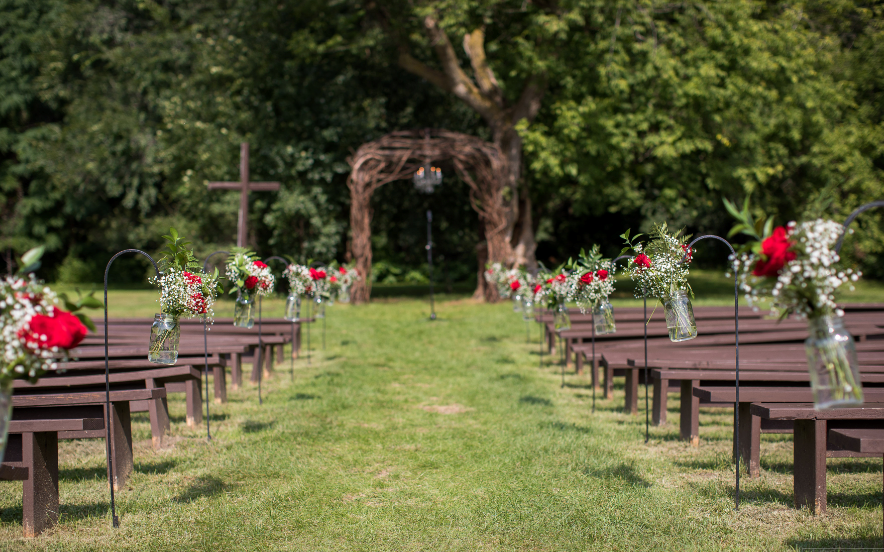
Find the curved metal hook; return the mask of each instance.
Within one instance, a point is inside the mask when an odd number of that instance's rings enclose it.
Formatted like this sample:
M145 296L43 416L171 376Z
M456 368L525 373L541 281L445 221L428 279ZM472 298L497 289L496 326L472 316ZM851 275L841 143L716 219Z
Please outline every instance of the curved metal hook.
M861 206L852 212L848 217L843 224L843 229L841 235L835 245L835 252L839 254L849 226L858 215L863 212L876 207L884 207L884 200L879 200Z
M278 260L286 264L287 267L291 262L277 255L275 255L264 259L265 263L270 261L273 260Z
M111 265L120 256L127 253L138 253L149 259L155 270L157 278L161 277L157 264L149 254L141 250L135 249L128 249L119 252L112 257L107 264L104 276L104 321L105 343L105 365L106 387L106 420L111 420L110 400L109 389L109 354L108 303L108 276ZM108 469L108 477L110 485L110 498L112 513L112 521L113 527L118 528L120 525L119 519L116 514L114 489L113 480L113 461L111 451L111 434L110 423L106 423L106 446Z
M736 254L734 249L730 243L726 240L716 235L703 235L696 238L688 244L688 249L679 263L680 264L684 263L687 259L690 253L693 248L694 244L701 240L708 238L715 239L724 243L730 250L732 255L735 256Z
M212 253L206 257L204 264L204 271L207 271L207 268L209 263L209 259L214 256L220 254L225 254L230 255L230 252L225 250L219 250Z

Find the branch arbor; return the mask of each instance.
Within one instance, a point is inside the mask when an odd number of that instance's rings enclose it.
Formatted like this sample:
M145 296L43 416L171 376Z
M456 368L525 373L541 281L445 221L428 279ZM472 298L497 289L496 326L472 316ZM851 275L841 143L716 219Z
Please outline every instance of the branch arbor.
M507 213L503 192L506 179L504 158L497 146L470 135L436 129L393 132L375 141L364 144L347 160L352 170L347 181L351 196L350 218L352 233L351 253L362 279L355 284L351 297L354 303L366 301L370 298L370 288L372 255L370 226L372 215L370 202L372 194L383 185L398 180L410 180L417 171L428 163L447 161L453 165L457 173L470 187L470 203L477 212L483 228L488 260L495 262L510 262L514 254L506 235ZM485 286L482 276L486 259L480 254L477 294L490 301L498 300L497 290L492 286Z
M433 13L422 18L422 30L437 59L440 70L429 66L412 55L410 45L402 40L396 40L399 51L398 63L404 69L426 80L441 89L454 95L482 117L491 130L493 143L502 153L504 159L503 168L505 208L505 225L502 236L513 249L516 264L536 265L535 255L536 245L531 214L531 203L527 187L521 179L522 159L522 140L516 129L520 121L532 122L537 115L546 89L546 71L537 66L529 67L516 101L509 101L488 62L485 49L485 26L479 26L466 31L463 38L463 47L472 68L472 78L464 71L448 33L440 25L440 15ZM381 20L388 29L395 24L390 9L380 8ZM532 38L523 36L522 46L532 42ZM406 36L409 34L392 31L393 36ZM541 37L533 37L534 42L542 42Z
M247 247L248 233L247 235L248 217L248 191L278 191L280 187L280 182L249 182L249 143L245 142L241 144L240 182L208 182L208 189L224 189L228 190L235 189L240 190L241 197L238 223L237 242L237 247Z

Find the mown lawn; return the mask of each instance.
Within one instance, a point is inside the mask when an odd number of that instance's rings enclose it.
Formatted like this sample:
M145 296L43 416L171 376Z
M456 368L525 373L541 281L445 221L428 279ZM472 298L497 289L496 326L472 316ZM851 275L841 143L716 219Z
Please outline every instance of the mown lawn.
M562 388L558 366L538 363L538 327L531 325L531 343L526 343L525 325L506 304L486 305L450 295L436 303L440 321L427 322L428 303L415 299L384 299L363 307L336 306L329 310L326 351L319 350L318 328L314 328L312 362L297 360L292 374L284 363L265 384L265 402L259 407L254 385L231 393L228 405L212 405L212 443L206 443L205 425L195 431L185 428L183 395L171 395L172 435L168 449L152 452L147 414L133 414L136 468L128 488L116 494L122 528L110 528L103 440L69 441L61 443L61 521L58 527L37 539L21 540L21 483L0 483L0 550L460 550L782 550L829 546L881 546L881 459L829 459L829 512L820 518L792 508L792 445L789 436L764 436L761 478L742 481L743 508L734 512L729 411L705 410L701 419L701 446L695 449L678 440L677 423L651 429L649 444L644 443L644 411L637 418L621 413L624 392L620 380L611 401L599 400L594 414L588 378L569 374ZM153 309L149 292L118 292L111 296L112 314L149 315ZM668 419L677 420L675 400ZM882 297L873 290L862 301ZM273 315L280 302L265 305Z

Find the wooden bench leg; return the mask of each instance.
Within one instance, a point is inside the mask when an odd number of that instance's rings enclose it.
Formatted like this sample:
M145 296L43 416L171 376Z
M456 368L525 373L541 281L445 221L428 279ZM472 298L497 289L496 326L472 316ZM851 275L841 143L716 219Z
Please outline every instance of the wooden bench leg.
M825 514L827 505L826 472L826 432L827 424L825 420L794 420L794 504L797 509L804 507L810 508L815 515Z
M739 403L739 429L740 455L741 461L747 468L749 477L756 477L760 475L760 448L761 418L756 416L752 416L750 409L751 403ZM734 443L734 457L736 457L736 443Z
M114 489L119 490L124 487L128 478L134 469L134 458L132 442L129 402L113 402L111 406L111 418L110 422L111 436L111 451L113 459L114 474L113 475Z
M626 392L624 413L625 412L632 415L638 415L638 369L634 368L626 369Z
M258 374L260 370L264 360L263 347L256 346L254 350L251 375L250 376L250 382L257 385L258 379Z
M279 364L283 362L285 358L284 347L286 346L283 344L278 344L276 350L276 363Z
M265 379L271 377L274 370L274 346L270 345L266 345L265 350L264 375Z
M231 353L231 371L232 387L234 390L239 389L242 383L242 361L241 354L237 353Z
M292 346L292 356L298 360L301 346L301 323L297 323L295 329L294 342Z
M148 410L151 428L152 440L152 445L155 450L162 448L165 433L171 429L167 400L164 397L147 401L148 405ZM154 379L148 379L146 382L146 388L152 388L163 387L156 383Z
M552 333L547 327L547 329L548 354L552 355L556 355L556 335L553 331Z
M667 420L668 390L669 380L663 380L656 378L653 382L653 401L652 420L655 425L664 425Z
M693 396L693 387L699 383L697 380L681 380L681 386L680 409L680 434L682 439L690 442L692 446L699 446L699 398Z
M185 381L186 407L186 422L189 427L193 428L201 424L202 420L202 404L200 380L196 379L190 379Z
M609 400L613 399L613 369L607 363L603 364L604 370L604 379L603 383L604 387L604 395L605 399Z
M30 469L30 473L23 485L23 532L25 537L35 537L56 524L59 516L58 463L58 441L56 432L45 432L41 433L22 433L22 464Z
M226 370L224 364L214 365L212 369L213 373L214 397L214 401L217 403L222 404L227 402L226 387Z
M585 354L581 353L576 353L575 358L575 373L579 375L583 373L585 361L584 363ZM594 385L594 380L593 383Z

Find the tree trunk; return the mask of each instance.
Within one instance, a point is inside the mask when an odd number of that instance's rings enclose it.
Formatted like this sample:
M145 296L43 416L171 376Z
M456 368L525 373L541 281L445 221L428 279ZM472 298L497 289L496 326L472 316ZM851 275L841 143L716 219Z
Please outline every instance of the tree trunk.
M511 122L507 121L494 130L495 143L502 151L506 160L506 187L508 188L507 225L504 235L513 250L512 258L507 261L513 266L525 265L529 269L537 268L535 254L536 246L531 215L531 204L527 186L521 180L522 154L522 141Z

